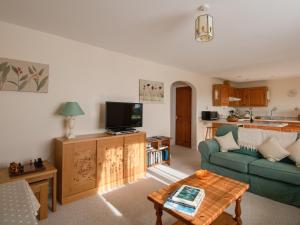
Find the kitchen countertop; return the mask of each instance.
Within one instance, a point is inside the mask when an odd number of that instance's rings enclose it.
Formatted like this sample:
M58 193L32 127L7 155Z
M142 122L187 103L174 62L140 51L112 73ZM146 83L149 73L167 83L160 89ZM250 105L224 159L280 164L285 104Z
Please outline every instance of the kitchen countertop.
M255 121L259 121L270 122L277 122L292 123L299 123L300 125L300 120L297 120L297 118L286 118L284 119L271 119L273 120L269 119L255 119Z
M254 120L254 122L252 123L250 123L250 120L243 120L235 122L229 122L225 119L221 119L212 121L210 122L214 123L229 124L236 125L251 125L260 126L277 127L284 127L288 126L288 121L280 120L264 120L258 119L260 120ZM300 123L300 121L292 121L295 122Z

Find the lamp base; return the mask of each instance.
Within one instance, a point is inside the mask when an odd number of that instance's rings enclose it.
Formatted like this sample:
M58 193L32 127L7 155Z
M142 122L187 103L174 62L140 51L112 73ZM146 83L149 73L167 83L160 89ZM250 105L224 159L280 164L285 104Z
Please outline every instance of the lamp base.
M77 137L73 134L69 134L67 135L66 136L67 139L73 139Z
M73 130L75 125L75 117L73 116L71 116L67 118L67 129L66 136L64 136L68 139L74 139L76 137L74 133L73 134Z

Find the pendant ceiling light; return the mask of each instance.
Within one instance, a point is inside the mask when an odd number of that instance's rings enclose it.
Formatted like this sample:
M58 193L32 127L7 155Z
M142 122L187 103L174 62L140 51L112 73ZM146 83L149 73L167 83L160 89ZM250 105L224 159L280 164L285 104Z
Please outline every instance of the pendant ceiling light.
M205 13L209 7L208 5L202 5L199 7L199 11L201 11L201 15L197 17L195 24L195 40L202 42L206 42L210 41L214 38L213 27L213 17L208 14Z

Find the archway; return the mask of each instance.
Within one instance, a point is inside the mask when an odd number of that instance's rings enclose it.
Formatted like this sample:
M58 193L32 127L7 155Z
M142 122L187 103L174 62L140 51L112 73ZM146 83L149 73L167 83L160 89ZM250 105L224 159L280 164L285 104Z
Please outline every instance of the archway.
M176 129L181 129L176 127L176 116L177 118L176 111L176 97L177 87L178 89L182 88L187 87L191 89L191 118L191 128L190 126L191 132L191 137L190 144L191 142L191 147L194 148L197 146L197 100L196 102L197 97L196 93L196 89L191 83L184 81L177 81L172 83L170 90L171 94L170 97L171 95L170 101L171 99L170 105L171 109L170 110L171 114L170 119L171 117L171 130L172 144L176 144Z

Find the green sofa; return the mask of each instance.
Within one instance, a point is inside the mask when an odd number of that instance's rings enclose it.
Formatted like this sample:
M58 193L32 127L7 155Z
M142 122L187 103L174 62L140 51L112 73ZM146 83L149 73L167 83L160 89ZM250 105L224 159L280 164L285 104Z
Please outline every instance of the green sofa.
M250 185L249 191L256 194L284 203L300 207L300 168L296 167L294 163L287 158L279 162L271 162L265 159L257 152L241 148L241 149L229 152L220 152L220 147L216 140L213 139L200 142L198 148L201 155L201 168L247 183ZM230 125L224 125L216 130L216 136L222 136L231 131L236 141L238 140L238 127Z

